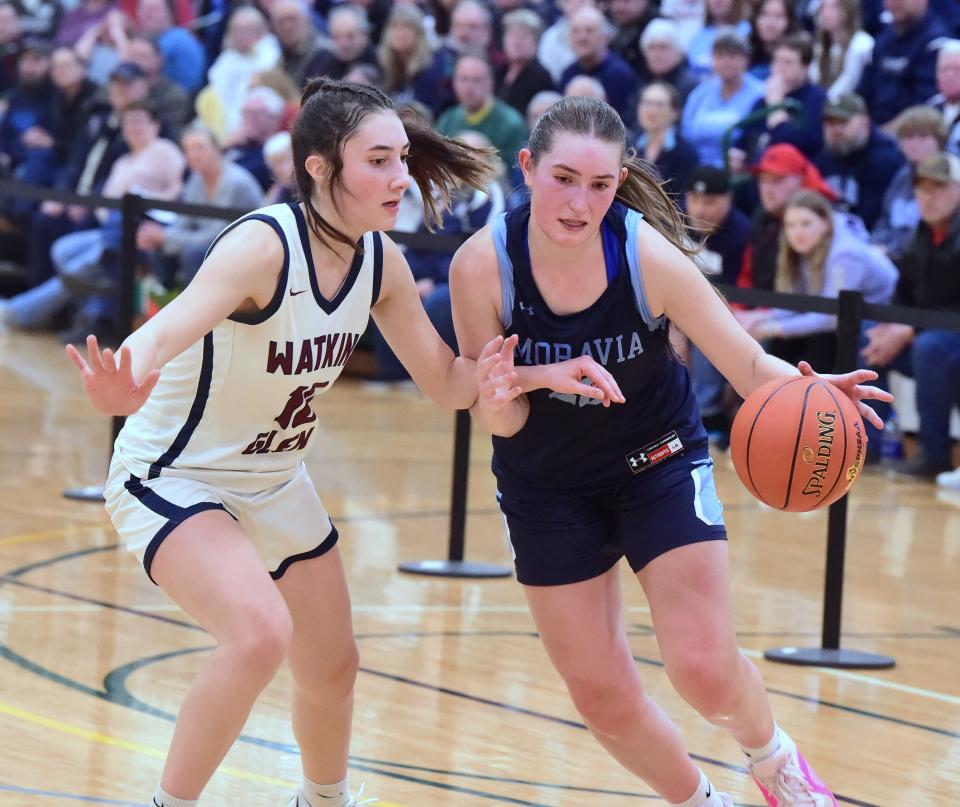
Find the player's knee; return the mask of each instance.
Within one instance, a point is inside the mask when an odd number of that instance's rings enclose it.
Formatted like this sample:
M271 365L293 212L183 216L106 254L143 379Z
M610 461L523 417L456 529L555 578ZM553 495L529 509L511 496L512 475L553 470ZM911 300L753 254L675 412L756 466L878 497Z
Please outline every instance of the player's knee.
M281 664L289 649L292 635L292 620L288 610L280 604L258 609L244 617L244 627L238 638L234 643L243 664L247 665L248 669L261 671L272 675Z
M326 666L325 682L326 688L343 694L350 693L355 683L359 666L359 653L356 641L352 640L339 651L332 655Z
M324 701L332 697L343 697L349 694L354 687L359 667L359 653L356 641L352 639L339 649L322 648L323 654L318 658L312 655L301 657L295 652L291 654L290 665L297 686L303 695Z
M568 688L574 704L580 714L593 730L604 734L617 735L629 726L634 724L645 701L642 688L635 677L624 675L612 676L601 673L595 676L589 676L568 681Z
M726 653L708 651L701 653L689 653L684 659L667 664L667 671L669 678L680 695L699 712L706 717L721 716L729 713L739 694L739 668L736 662L728 658Z

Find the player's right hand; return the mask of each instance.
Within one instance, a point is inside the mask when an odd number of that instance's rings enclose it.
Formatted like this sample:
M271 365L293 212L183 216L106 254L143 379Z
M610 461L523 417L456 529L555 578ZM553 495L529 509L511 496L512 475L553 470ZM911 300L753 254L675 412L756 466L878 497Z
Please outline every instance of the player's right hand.
M517 374L514 368L513 353L519 338L515 334L507 338L498 336L486 344L477 361L476 377L478 389L478 402L481 408L490 412L500 411L521 394L522 390L517 384Z
M128 347L121 346L118 361L115 353L108 348L101 353L95 335L89 335L86 340L87 350L87 360L72 344L66 347L67 355L80 371L86 392L95 409L104 414L125 416L136 412L148 398L160 377L160 369L153 369L139 385L133 377L131 352Z
M546 386L555 392L580 395L601 400L604 406L608 407L613 403L625 403L625 398L613 376L590 356L582 356L542 367L542 371L546 373Z

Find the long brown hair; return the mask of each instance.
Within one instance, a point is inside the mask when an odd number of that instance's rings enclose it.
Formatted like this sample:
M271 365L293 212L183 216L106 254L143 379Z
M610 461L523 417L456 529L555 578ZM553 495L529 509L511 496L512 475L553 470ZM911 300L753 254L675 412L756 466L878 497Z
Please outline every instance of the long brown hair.
M384 87L388 93L396 93L402 91L417 74L430 65L433 55L427 36L425 26L425 18L422 11L415 5L395 5L388 16L377 52L377 58L384 75ZM390 41L390 28L395 25L403 25L415 31L416 41L413 53L409 57L400 54L392 48Z
M342 190L343 146L351 138L368 115L386 111L396 112L391 98L372 86L319 77L308 82L301 100L301 108L291 132L295 173L300 196L305 208L310 228L323 246L333 250L333 241L357 249L352 239L325 220L313 203L315 183L304 165L308 156L319 155L330 169L326 181L335 210L340 214L335 190ZM449 207L452 196L460 186L466 184L482 190L494 176L493 150L469 146L441 135L412 113L401 113L401 119L411 146L407 164L410 175L422 192L426 226L431 230L440 222L443 209Z
M828 230L807 256L801 256L788 244L784 227L780 235L774 289L781 292L796 293L799 287L801 261L806 259L809 270L809 286L805 293L818 295L823 294L824 268L827 256L832 245L834 235L833 210L828 200L818 192L809 190L800 190L791 197L785 209L784 214L792 208L804 208L821 218L827 224Z
M534 164L552 147L556 135L566 133L595 137L602 141L621 145L621 166L628 168L628 175L617 191L616 200L643 214L646 220L687 256L692 257L698 250L687 238L685 217L664 189L662 180L652 165L638 157L634 149L627 149L625 127L618 113L605 102L594 98L566 97L557 102L542 115L530 134L528 145Z
M833 35L821 29L818 21L816 38L818 55L819 85L828 89L838 77L843 68L844 60L854 34L860 29L862 16L861 5L861 0L837 0L845 19L842 38L833 39ZM834 44L841 45L841 51L837 59L833 58L832 49Z

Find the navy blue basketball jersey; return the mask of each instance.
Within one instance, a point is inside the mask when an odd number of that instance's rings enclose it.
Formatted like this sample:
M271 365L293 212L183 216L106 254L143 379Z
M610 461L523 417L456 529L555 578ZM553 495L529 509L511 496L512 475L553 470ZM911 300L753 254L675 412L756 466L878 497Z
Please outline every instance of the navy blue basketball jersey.
M540 489L595 488L624 483L643 473L656 473L655 466L691 449L704 449L707 439L687 372L669 346L666 318L653 316L646 299L637 257L637 230L642 215L616 202L603 219L601 230L608 286L591 307L565 316L554 313L542 298L532 275L528 246L529 203L496 219L492 231L499 262L502 297L500 316L506 335L519 335L514 362L519 366L543 365L589 354L614 376L627 401L606 408L594 399L539 389L529 394L530 410L526 425L512 438L494 437L493 469L502 489L514 485Z

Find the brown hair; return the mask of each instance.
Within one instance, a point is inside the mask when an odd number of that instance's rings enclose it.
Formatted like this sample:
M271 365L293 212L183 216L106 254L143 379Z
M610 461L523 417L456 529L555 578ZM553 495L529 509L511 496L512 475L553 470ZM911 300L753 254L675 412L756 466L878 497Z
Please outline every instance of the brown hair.
M827 88L831 86L838 77L843 68L843 63L853 35L860 29L862 17L861 0L838 0L845 18L845 22L842 35L836 40L827 32L817 27L817 42L819 77L819 82L822 87ZM834 44L838 44L842 47L838 58L834 60L831 52Z
M751 28L749 39L751 53L750 65L755 66L769 63L775 47L779 44L779 40L768 44L761 40L758 31L757 20L766 5L771 2L778 2L784 9L787 19L787 26L780 38L799 30L792 0L759 0L754 7L750 18Z
M704 15L703 26L735 26L745 19L746 15L746 0L732 0L729 19L722 21L713 18L708 3L704 2Z
M618 113L605 102L593 98L567 97L557 102L542 115L530 135L528 145L534 164L551 148L556 134L569 133L593 137L603 141L621 145L621 164L628 169L628 175L618 190L615 198L627 206L644 214L645 219L687 256L691 257L699 250L687 239L685 217L668 194L664 191L663 182L652 165L639 158L633 149L627 149L625 127Z
M942 114L934 108L918 105L909 107L899 114L891 124L891 130L898 139L913 136L930 136L936 138L940 150L944 149L948 136L948 132L944 124Z
M414 76L430 65L433 55L427 36L425 26L425 18L422 11L415 5L394 5L386 21L377 52L377 58L384 75L384 88L392 94L405 89ZM391 47L389 29L394 25L403 25L413 30L417 36L413 54L409 58L400 54Z
M658 88L663 90L668 96L668 101L673 112L679 116L683 108L683 100L676 87L668 82L661 79L657 79L646 84L640 92L638 96L638 106L644 94L649 88Z
M807 294L823 294L823 275L826 258L832 245L834 233L833 218L833 210L828 200L818 192L809 190L800 190L791 197L785 209L784 214L792 208L803 208L812 212L827 223L828 231L820 241L807 256L802 256L790 247L786 239L785 228L781 231L779 243L774 289L781 292L794 293L798 291L801 260L806 259L808 264L810 282Z
M314 182L304 163L310 155L319 155L330 169L326 180L334 206L338 210L335 190L342 189L343 145L351 138L368 115L386 111L396 112L390 98L372 86L319 77L308 82L301 100L301 110L293 125L291 134L296 180L311 230L325 247L333 250L333 241L357 249L352 239L325 220L313 203ZM472 147L443 136L414 115L400 114L410 143L410 151L407 163L410 175L422 192L426 224L429 230L441 222L442 210L449 207L452 196L460 186L466 184L481 190L493 179L492 149Z
M792 51L798 55L803 65L808 67L811 63L813 58L813 41L809 34L804 31L797 31L792 33L788 33L777 42L772 51L784 48Z

